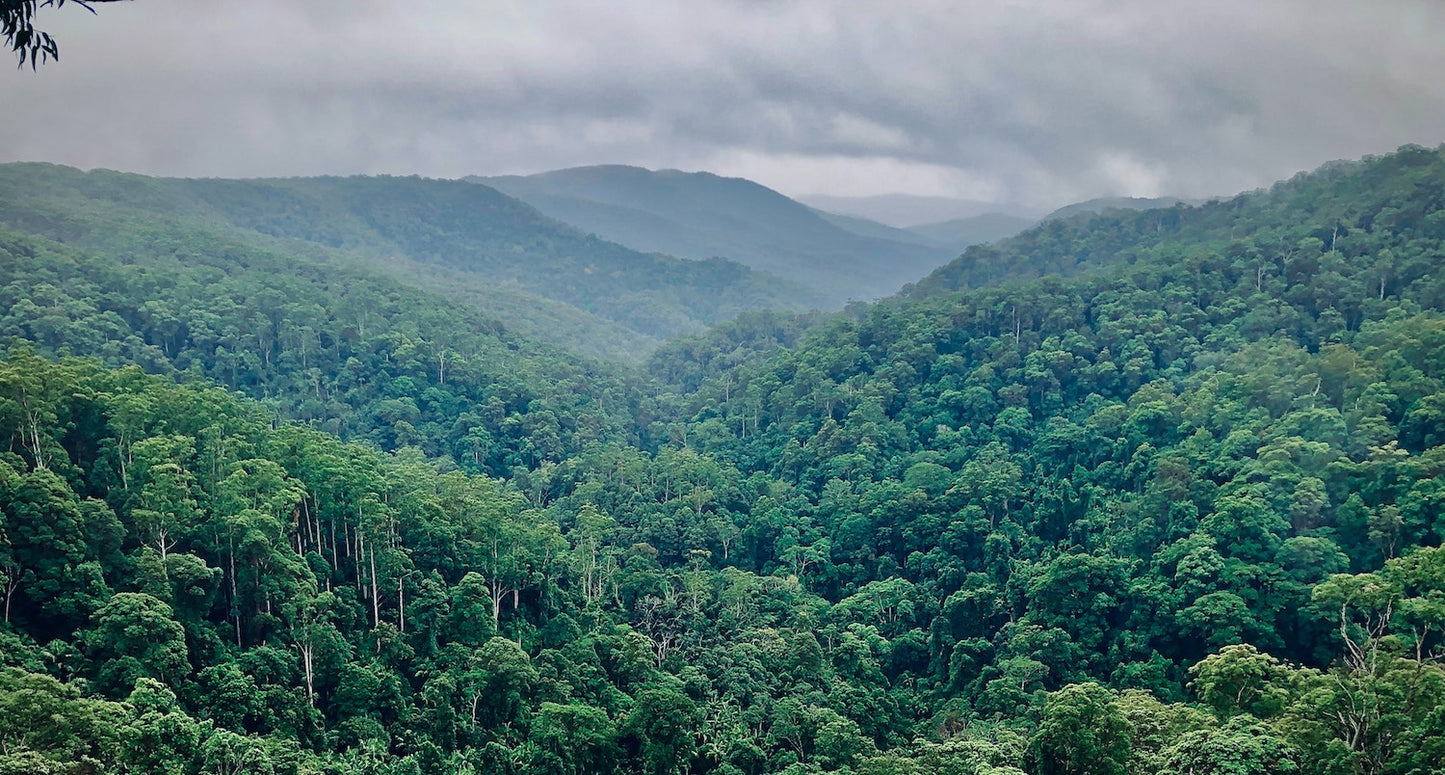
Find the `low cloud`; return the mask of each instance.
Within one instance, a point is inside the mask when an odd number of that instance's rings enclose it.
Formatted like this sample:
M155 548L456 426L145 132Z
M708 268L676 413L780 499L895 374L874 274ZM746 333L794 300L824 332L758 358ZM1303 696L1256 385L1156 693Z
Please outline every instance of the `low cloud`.
M907 192L1042 207L1100 195L1213 195L1254 187L1330 160L1445 140L1445 50L1436 33L1445 27L1445 4L1418 2L975 2L838 3L831 0L651 2L383 2L379 0L137 1L99 6L96 16L68 7L43 11L38 21L61 42L61 62L0 77L0 157L192 177L380 173L449 176L526 172L599 162L706 170L752 178L790 194Z

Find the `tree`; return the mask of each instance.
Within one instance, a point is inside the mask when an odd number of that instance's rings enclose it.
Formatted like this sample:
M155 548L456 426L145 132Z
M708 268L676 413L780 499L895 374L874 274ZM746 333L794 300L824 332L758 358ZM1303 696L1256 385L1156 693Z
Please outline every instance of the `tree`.
M1301 700L1290 712L1290 724L1309 742L1325 740L1324 751L1338 753L1342 746L1354 770L1368 774L1409 771L1404 762L1426 760L1440 753L1439 737L1445 732L1445 668L1441 668L1441 632L1445 630L1445 605L1440 596L1445 587L1445 548L1419 548L1403 557L1392 559L1379 572L1353 575L1338 574L1314 588L1314 603L1326 612L1338 611L1339 638L1345 648L1338 663L1325 675L1312 675Z
M124 710L118 704L83 698L79 690L50 677L14 669L2 669L0 673L0 718L6 720L0 726L0 772L71 774L101 771L101 761L112 758L117 742L116 722Z
M188 536L198 512L191 473L167 455L159 462L150 465L145 473L145 481L140 494L141 505L132 511L132 516L146 539L158 551L163 566L171 549ZM159 437L135 445L138 456L150 457L148 448L153 441L169 448L172 437Z
M178 682L188 673L189 666L183 628L174 619L171 607L147 593L118 593L92 616L93 628L82 635L90 652L103 661L99 671L101 679L108 685L118 688L131 686L139 678L155 678L171 684Z
M50 35L34 28L33 17L39 8L52 6L58 8L66 4L67 0L0 0L0 34L4 35L6 43L18 57L21 67L29 60L34 70L38 62L59 59L57 44ZM116 2L120 0L68 0L73 4L94 12L90 6L95 3Z
M125 703L130 712L125 724L120 728L120 758L123 772L143 772L158 775L184 775L194 771L193 760L197 753L202 731L201 726L181 709L176 696L169 688L150 678L139 678Z
M1288 696L1282 685L1288 670L1278 660L1248 644L1229 645L1191 667L1192 687L1201 701L1213 708L1224 718L1244 713L1266 718L1279 712Z
M664 684L646 687L639 692L636 702L626 721L625 732L636 739L640 750L644 769L652 775L672 775L679 772L686 772L696 749L695 732L697 709L693 701L674 686Z
M50 364L26 347L9 354L0 364L0 428L9 432L12 440L18 441L20 447L29 450L35 469L47 469L50 460L64 455L56 439L67 403L76 390L77 373L71 364Z
M577 775L609 771L616 754L615 732L613 723L601 709L578 703L560 704L543 701L531 726L531 738L541 747L556 756L562 765L558 775Z
M332 610L335 606L335 595L329 592L315 594L313 590L308 590L286 605L285 613L291 624L292 643L300 658L308 704L315 706L318 673L336 674L347 653L347 647L344 639L331 622Z
M224 729L213 731L202 745L200 751L205 772L217 775L272 775L276 770L265 746L259 739L246 737Z
M532 695L540 676L528 656L515 642L499 637L494 637L468 654L460 683L467 694L470 717L473 723L488 727L510 723L523 711Z
M52 470L37 467L29 472L20 472L0 459L0 573L4 578L4 612L8 621L11 604L17 592L21 597L52 611L88 615L93 599L77 600L90 590L77 583L82 576L77 571L87 560L86 514L66 481Z
M1165 753L1166 763L1160 775L1291 775L1298 772L1297 752L1284 741L1270 733L1264 725L1245 715L1231 720L1223 729L1196 730L1184 733Z
M1129 728L1113 694L1099 684L1072 684L1050 695L1046 701L1043 720L1029 743L1027 753L1028 771L1041 775L1124 775L1130 752Z

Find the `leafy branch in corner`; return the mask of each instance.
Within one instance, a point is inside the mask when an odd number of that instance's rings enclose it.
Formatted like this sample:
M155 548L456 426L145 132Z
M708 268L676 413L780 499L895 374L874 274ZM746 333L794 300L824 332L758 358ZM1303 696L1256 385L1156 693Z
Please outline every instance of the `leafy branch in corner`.
M21 67L29 60L33 71L39 63L59 58L57 43L48 33L35 29L33 21L36 11L43 7L60 7L69 2L95 13L92 5L96 3L117 2L121 0L0 0L0 28L6 43L17 56Z

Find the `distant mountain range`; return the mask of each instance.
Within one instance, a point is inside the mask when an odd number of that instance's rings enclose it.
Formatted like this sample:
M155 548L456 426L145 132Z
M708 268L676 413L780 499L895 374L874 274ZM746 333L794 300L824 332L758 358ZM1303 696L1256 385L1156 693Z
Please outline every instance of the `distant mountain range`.
M825 306L829 300L810 289L727 260L693 261L632 249L580 231L490 187L460 181L391 177L306 178L265 180L167 179L41 164L0 164L0 226L119 258L138 250L136 233L164 234L167 241L186 242L171 235L203 232L216 241L256 245L288 254L298 262L316 261L386 273L410 285L440 293L528 333L588 354L621 359L639 358L661 339L695 331L748 310L800 311Z
M979 215L910 227L907 231L919 237L958 253L973 245L991 242L1014 235L1034 225L1035 221L1024 217L995 212L990 212Z
M995 219L928 231L899 229L868 220L820 211L751 181L714 175L611 165L575 168L524 176L466 178L507 193L570 225L637 250L659 252L695 259L723 257L817 290L831 304L883 296L951 260L966 246L1012 234L1031 223L1023 219L1003 225Z
M406 283L447 296L529 334L596 356L629 360L641 357L660 341L754 310L796 311L837 308L849 301L884 297L950 263L969 247L1018 234L1034 222L1018 215L988 212L901 229L861 217L818 210L751 181L708 174L614 166L575 168L533 175L455 180L385 177L214 180L163 179L105 171L86 172L52 165L0 164L0 226L119 256L125 253L135 222L167 234L178 228L202 228L222 239L269 245L303 258L384 271ZM1060 220L1084 212L1168 206L1179 200L1097 199L1059 209L1045 220Z
M1173 206L1179 198L1098 198L1068 205L1038 219L1037 213L1001 210L994 204L955 199L896 194L868 197L807 196L798 201L755 182L708 173L647 169L619 164L564 169L523 176L470 177L463 180L490 186L580 230L639 251L661 253L692 259L725 258L813 290L826 307L885 296L953 260L967 248L1013 236L1040 222L1117 209L1136 210Z

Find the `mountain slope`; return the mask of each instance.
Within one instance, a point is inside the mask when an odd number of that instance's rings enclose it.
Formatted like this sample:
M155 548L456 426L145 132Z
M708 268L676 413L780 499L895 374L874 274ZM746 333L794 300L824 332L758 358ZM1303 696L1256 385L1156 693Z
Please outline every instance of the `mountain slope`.
M292 241L285 249L368 262L414 282L453 293L483 306L503 301L488 313L529 324L527 298L543 298L551 310L565 304L579 311L572 329L583 327L589 315L605 319L645 341L694 330L749 309L805 309L814 303L807 291L725 260L691 261L641 253L580 233L499 192L475 184L414 178L327 178L241 181L156 179L103 171L87 172L47 165L5 165L0 168L0 223L64 242L105 249L123 238L127 223L140 219L236 230L233 237ZM552 334L553 341L567 341L567 335Z
M942 696L969 696L971 718L989 719L1016 713L1031 689L1092 680L1173 697L1215 649L1244 645L1294 664L1326 671L1339 654L1340 600L1330 613L1315 607L1343 572L1374 573L1414 547L1437 548L1445 538L1439 477L1445 472L1445 151L1409 147L1389 156L1330 166L1228 202L1049 224L988 249L993 261L1093 254L1071 274L978 287L937 282L814 327L794 346L736 366L709 379L691 398L696 448L747 471L769 471L817 506L797 554L820 565L814 583L842 595L897 577L918 585L937 606L914 621L953 651L932 663ZM687 369L654 359L653 373L691 378Z
M1443 233L1439 211L1445 188L1440 183L1440 151L1408 145L1396 153L1355 162L1336 162L1262 190L1193 206L1184 204L1139 211L1116 210L1049 220L1014 237L990 245L973 247L917 284L907 294L916 297L1052 274L1069 275L1096 267L1129 265L1150 260L1179 260L1204 251L1247 256L1258 272L1257 284L1280 274L1296 280L1324 270L1343 271L1335 263L1319 259L1322 253L1346 258L1350 272L1374 276L1378 296L1431 278L1431 248ZM1389 236L1382 245L1376 232Z
M525 201L551 216L602 237L643 250L663 252L698 259L721 256L819 290L834 305L852 299L870 299L893 292L904 283L927 272L952 256L945 250L856 233L840 228L804 205L750 181L672 170L654 171L620 165L568 169L522 177L472 178Z
M903 243L921 245L933 245L933 241L910 230L890 226L862 217L835 213L813 208L813 212L830 223L842 229L862 236L873 237Z
M132 227L116 255L84 250L0 228L0 343L18 340L45 352L95 357L112 366L135 364L152 373L212 381L264 401L281 419L298 421L385 449L413 446L473 469L499 473L571 454L600 439L641 441L631 433L639 400L628 385L626 372L523 337L475 310L346 264L296 260L293 254L269 251L200 230L158 224Z

